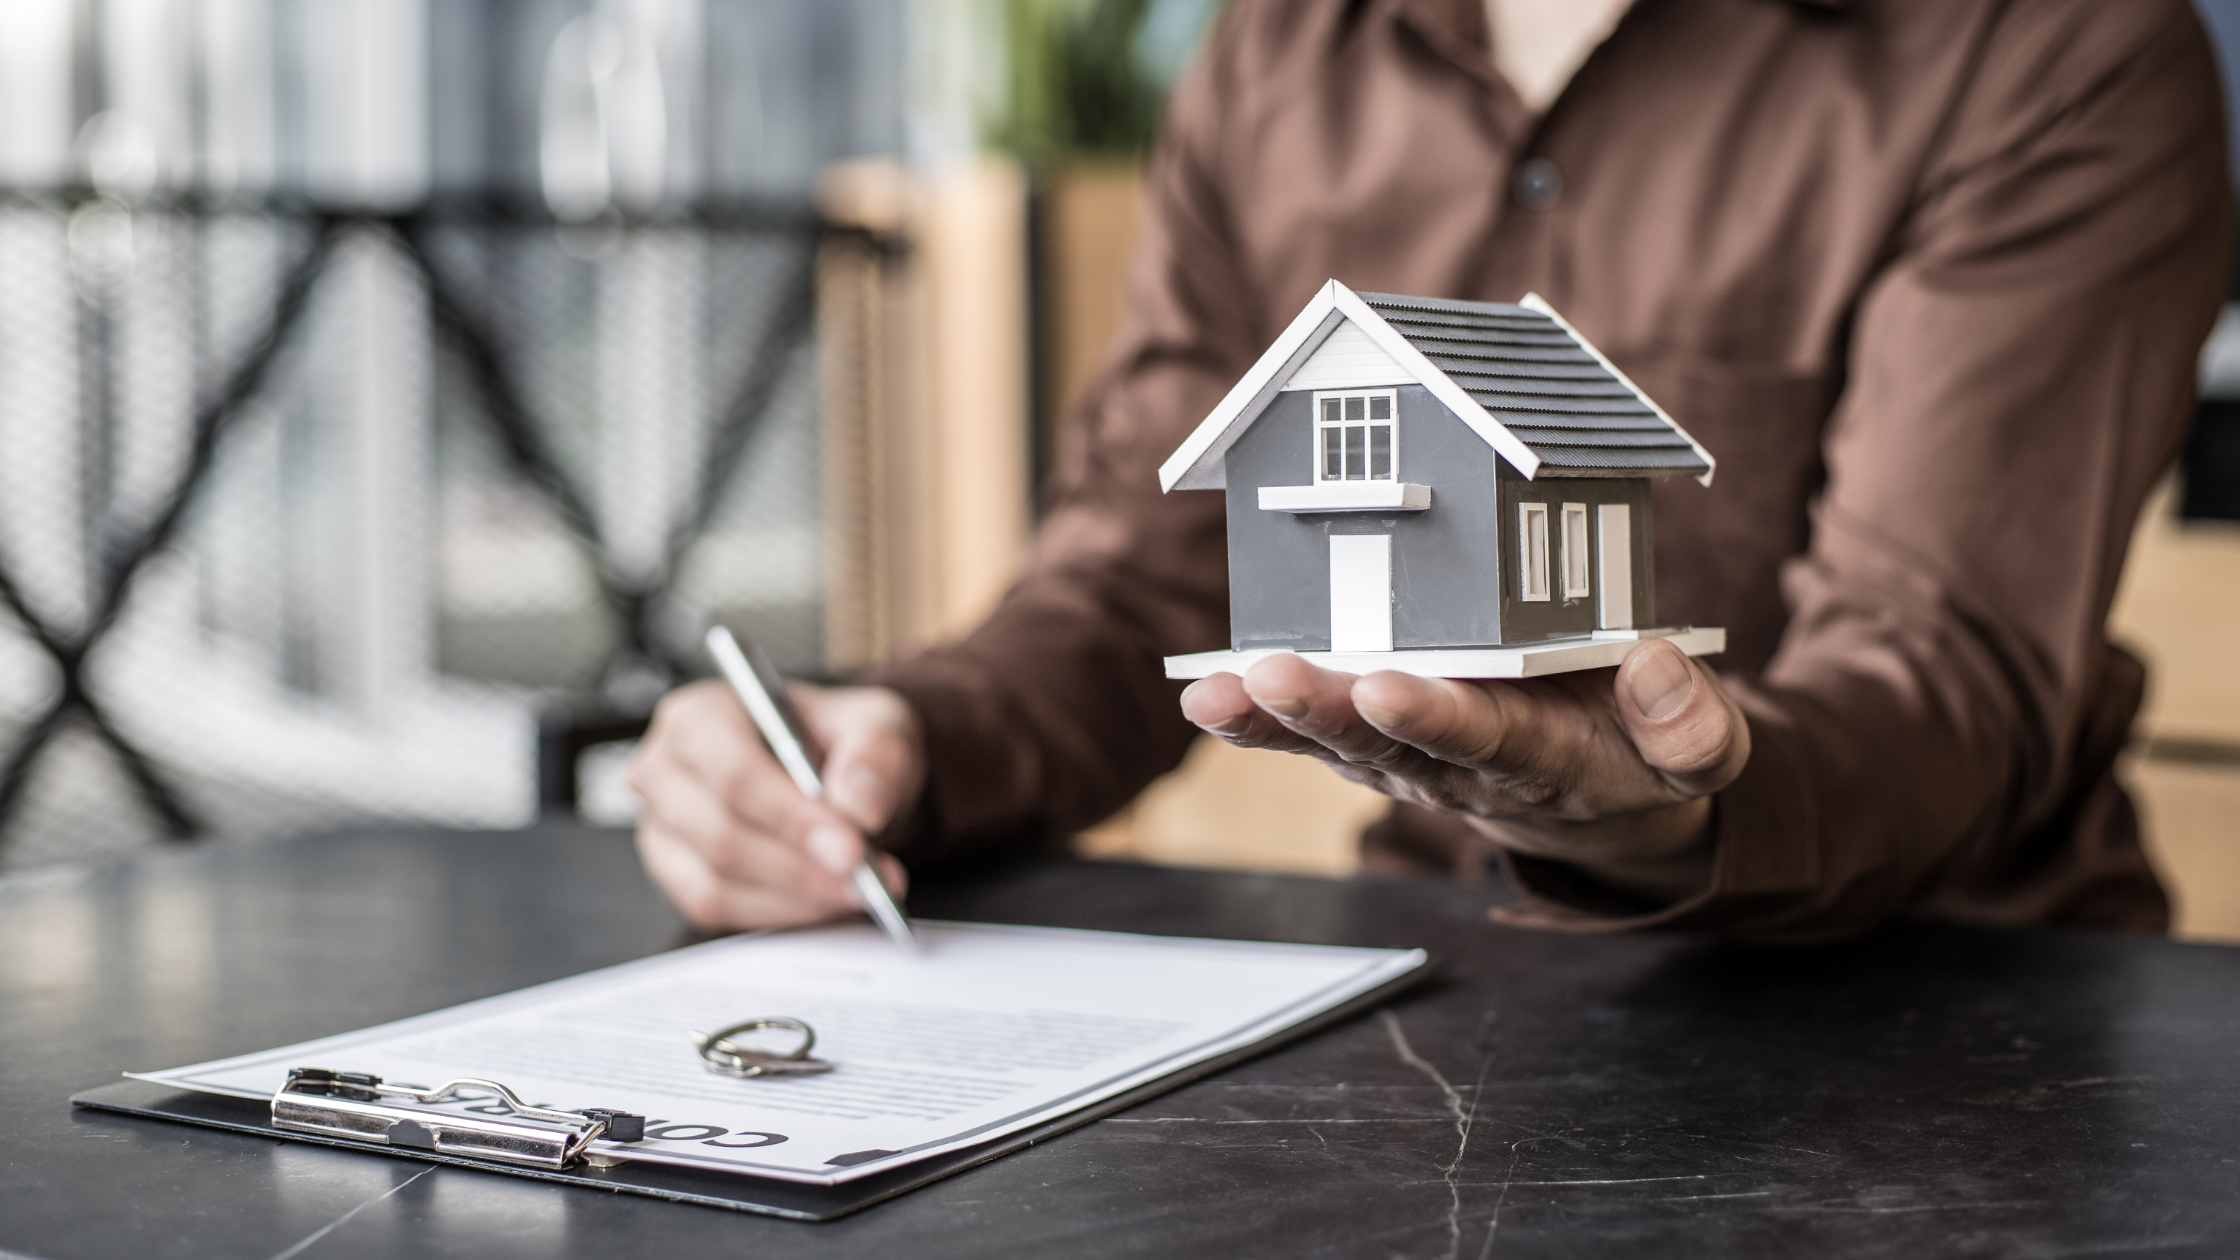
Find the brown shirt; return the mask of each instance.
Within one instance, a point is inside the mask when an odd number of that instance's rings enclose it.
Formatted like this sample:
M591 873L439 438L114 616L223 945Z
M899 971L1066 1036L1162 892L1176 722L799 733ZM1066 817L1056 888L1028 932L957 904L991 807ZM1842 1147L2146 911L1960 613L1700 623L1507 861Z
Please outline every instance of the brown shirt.
M1104 377L1080 410L1029 571L980 631L889 673L923 715L932 754L930 827L910 848L924 856L1066 834L1109 813L1180 757L1191 737L1159 658L1227 645L1222 496L1159 492L1154 470L1327 278L1368 290L1507 301L1537 290L1718 456L1715 486L1668 479L1654 490L1659 620L1728 627L1721 671L1752 723L1752 761L1716 802L1714 886L1675 907L1641 906L1555 862L1507 860L1529 899L1512 917L1559 927L1678 925L1786 941L1846 935L1907 909L1979 919L2163 925L2167 912L2111 766L2140 700L2143 672L2103 632L2135 513L2178 442L2233 227L2218 90L2207 43L2186 0L1641 0L1538 121L1490 67L1479 0L1239 0L1176 95L1151 167L1149 226L1129 279L1127 320ZM1454 829L1414 810L1380 828L1392 851L1450 848Z

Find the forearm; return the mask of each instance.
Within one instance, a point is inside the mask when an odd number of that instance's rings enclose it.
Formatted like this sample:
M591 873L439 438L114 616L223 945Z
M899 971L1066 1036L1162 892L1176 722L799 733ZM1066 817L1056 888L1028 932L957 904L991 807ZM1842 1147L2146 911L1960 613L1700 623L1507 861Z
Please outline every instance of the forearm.
M928 755L927 800L906 855L922 860L1039 843L1089 826L1125 804L1143 785L1179 762L1193 732L1176 710L1178 686L1164 678L1162 655L1204 646L1172 647L1168 635L1218 633L1219 609L1170 608L1150 621L1122 607L1129 599L1108 572L1032 571L985 624L963 641L910 658L887 671L880 681L900 691L917 712L925 730Z
M1506 858L1513 880L1532 897L1504 916L1536 926L1600 931L1667 926L1791 945L1857 935L1904 911L1930 907L1976 919L2054 920L2101 876L2082 855L2107 856L2090 837L2077 837L2065 807L2104 776L2138 696L2093 661L2062 671L1986 608L1860 555L1861 538L1825 520L1819 549L1842 559L1799 566L1788 583L1798 609L1784 650L1764 676L1728 684L1751 729L1752 756L1740 775L1709 801L1705 884L1692 895L1670 900L1622 867L1609 871L1517 851ZM2123 922L2151 927L2151 908Z

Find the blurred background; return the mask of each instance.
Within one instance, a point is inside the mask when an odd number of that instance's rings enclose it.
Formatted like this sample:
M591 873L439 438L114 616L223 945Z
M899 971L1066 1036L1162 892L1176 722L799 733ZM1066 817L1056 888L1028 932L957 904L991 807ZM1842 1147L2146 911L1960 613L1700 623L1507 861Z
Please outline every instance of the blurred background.
M1062 418L1094 372L1118 318L1119 275L1140 214L1140 165L1166 91L1219 11L1215 0L10 0L0 6L0 874L65 871L149 848L374 821L511 828L547 815L628 822L621 764L659 693L703 669L696 641L716 621L755 636L792 675L833 679L974 624L1019 565ZM2203 401L2184 457L2143 517L2114 625L2156 672L2130 773L2188 934L2240 939L2240 475L2240 306L2231 306L2203 358ZM1381 800L1301 760L1207 742L1175 773L1079 842L1086 853L1341 874ZM2201 0L2229 67L2240 67L2240 0Z

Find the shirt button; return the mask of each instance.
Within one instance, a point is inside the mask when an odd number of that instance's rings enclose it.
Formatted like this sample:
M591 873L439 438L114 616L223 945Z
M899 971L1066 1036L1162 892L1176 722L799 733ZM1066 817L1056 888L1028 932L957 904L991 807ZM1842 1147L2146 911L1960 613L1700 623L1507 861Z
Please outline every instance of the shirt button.
M1561 196L1563 185L1561 173L1554 163L1543 157L1533 157L1519 164L1513 171L1510 182L1511 194L1518 204L1531 210L1544 210L1554 205Z

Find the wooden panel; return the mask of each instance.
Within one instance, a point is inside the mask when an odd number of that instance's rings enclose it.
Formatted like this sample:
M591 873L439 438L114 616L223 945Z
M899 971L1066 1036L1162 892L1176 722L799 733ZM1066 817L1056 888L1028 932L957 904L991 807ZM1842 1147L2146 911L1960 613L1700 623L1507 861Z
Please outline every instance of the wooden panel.
M2240 527L2219 523L2184 523L2174 517L2172 488L2166 483L2148 503L2139 521L2110 620L2111 634L2149 664L2148 694L2137 728L2143 754L2128 767L2127 779L2142 816L2148 847L2173 896L2177 935L2240 942L2240 749L2240 584Z
M884 160L840 163L820 182L819 203L835 220L876 233L884 242L835 236L819 256L818 339L824 504L827 668L837 675L860 670L905 650L967 631L994 605L1022 562L1030 526L1026 348L1025 185L1016 168L992 159L924 178Z
M960 636L983 620L1018 573L1031 530L1025 178L1015 165L991 158L928 178L919 238L927 274L925 378L933 408L937 579L928 628L930 640Z
M2174 515L2172 490L2166 485L2147 505L2132 541L2126 571L2109 619L2112 635L2142 657L2150 667L2149 696L2140 731L2157 738L2206 739L2240 744L2240 655L2233 648L2240 640L2240 524L2180 522Z
M2190 938L2240 942L2240 823L2240 766L2193 765L2141 759L2130 764L2124 777L2141 814L2148 850L2173 899L2173 934Z
M1126 261L1131 256L1141 220L1142 176L1138 164L1084 162L1063 166L1039 177L1039 344L1043 370L1042 397L1037 401L1047 427L1043 443L1046 456L1059 448L1063 427L1105 362L1121 320Z

